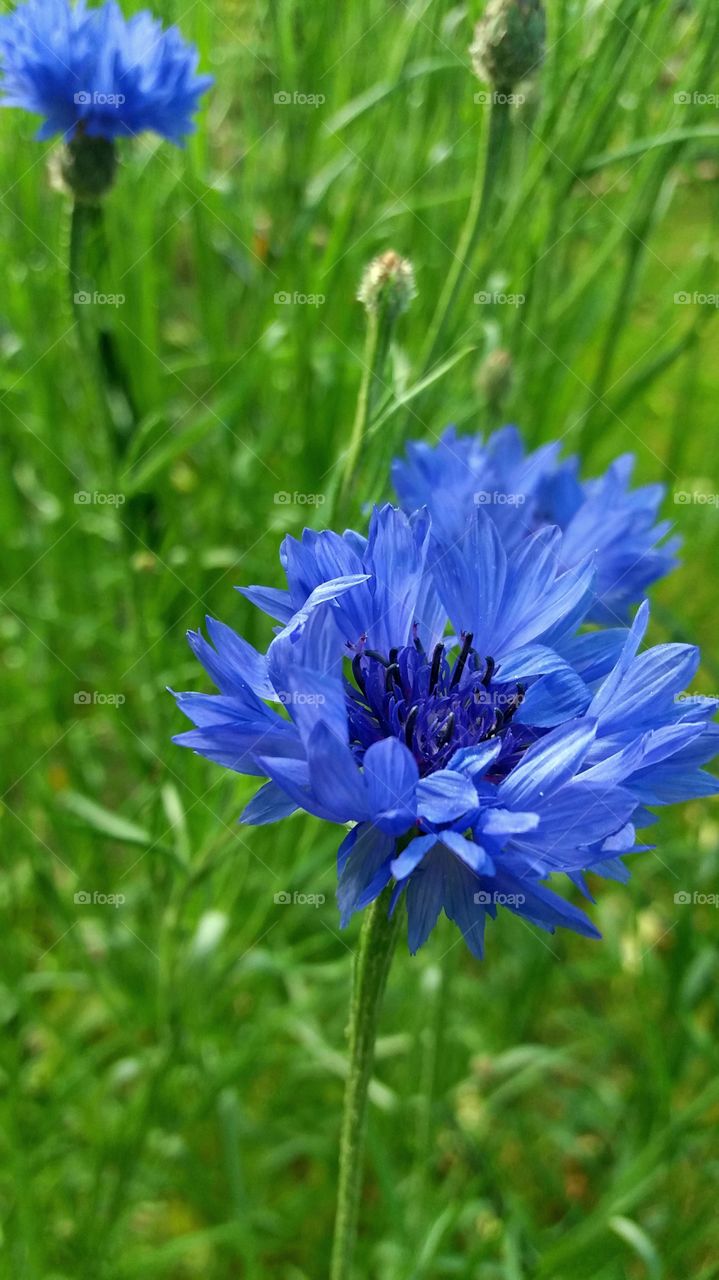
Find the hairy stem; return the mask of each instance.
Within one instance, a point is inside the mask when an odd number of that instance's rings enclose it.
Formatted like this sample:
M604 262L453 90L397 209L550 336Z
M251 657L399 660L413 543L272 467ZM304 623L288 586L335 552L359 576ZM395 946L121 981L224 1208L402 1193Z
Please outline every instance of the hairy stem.
M123 452L138 418L131 389L123 368L112 332L101 313L110 304L97 299L106 297L100 287L108 258L102 204L76 200L73 205L70 241L69 280L73 314L77 323L83 354L100 400L103 405L115 452L119 457Z
M386 890L365 912L355 963L349 1025L349 1071L346 1084L340 1142L339 1167L335 1229L329 1280L350 1280L356 1235L361 1187L368 1089L373 1066L376 1032L382 998L396 942L399 924L399 910L388 918L389 890Z
M357 476L362 445L366 438L375 405L383 386L383 375L390 344L391 326L385 311L373 311L368 314L367 331L363 359L363 370L353 425L340 481L335 492L331 513L333 519L338 510L344 511Z
M474 186L466 218L434 316L429 329L420 366L423 373L430 368L437 353L448 321L456 305L466 272L470 270L470 261L486 221L508 132L509 105L502 101L493 101L490 110L489 128L485 131L484 143L479 153Z

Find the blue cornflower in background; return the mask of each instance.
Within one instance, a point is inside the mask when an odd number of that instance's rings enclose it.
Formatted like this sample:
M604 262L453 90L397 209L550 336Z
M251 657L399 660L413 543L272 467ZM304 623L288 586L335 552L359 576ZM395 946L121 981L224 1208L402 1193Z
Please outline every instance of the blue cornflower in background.
M596 936L588 917L544 883L560 872L587 893L584 872L625 879L624 854L638 851L635 828L652 820L645 807L714 791L715 783L700 767L716 751L715 702L707 699L677 700L699 657L690 645L661 645L638 654L648 613L643 606L630 629L578 630L595 597L592 558L565 570L561 534L548 527L522 537L508 553L495 523L482 509L474 509L463 535L439 551L427 511L406 514L386 506L374 511L368 535L305 531L301 539L285 538L281 554L287 588L248 587L244 594L281 624L264 656L228 627L208 618L209 640L190 632L190 644L219 690L219 694L180 693L177 702L196 727L175 739L218 764L267 779L242 816L245 823L269 823L300 809L351 828L340 845L338 898L343 923L393 885L393 903L406 896L410 950L421 946L442 910L459 925L472 952L481 956L485 923L502 905L550 932L560 924Z
M161 22L145 10L126 19L114 0L108 0L98 8L88 8L83 0L73 5L67 0L28 0L0 19L1 105L18 107L46 117L38 135L41 140L61 133L68 142L79 136L109 140L150 130L179 145L194 128L193 118L201 96L213 83L211 76L197 74L198 54L194 45L185 41L177 27L162 28Z
M543 525L557 525L563 530L562 557L567 567L580 563L589 553L596 556L595 598L588 616L594 622L626 622L630 606L640 601L649 585L675 567L679 538L667 538L671 523L656 519L665 488L657 484L630 489L634 460L630 454L618 458L600 478L581 481L577 456L559 459L560 445L554 442L527 454L517 428L508 425L485 439L478 436L458 436L453 428L447 429L436 446L419 441L408 445L406 458L393 461L392 478L403 509L410 511L426 505L432 517L435 540L444 547L460 536L475 505L483 505L498 527L507 548Z

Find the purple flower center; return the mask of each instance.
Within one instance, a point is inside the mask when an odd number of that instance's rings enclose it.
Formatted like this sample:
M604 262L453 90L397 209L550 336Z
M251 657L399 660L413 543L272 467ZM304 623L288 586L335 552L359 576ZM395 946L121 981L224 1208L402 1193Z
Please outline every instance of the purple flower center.
M350 743L359 764L372 743L393 735L403 741L412 753L422 776L445 767L458 749L474 746L499 736L503 740L500 756L492 767L492 778L504 776L537 735L530 727L512 723L525 695L525 686L515 681L503 681L495 676L495 661L490 657L483 658L472 648L472 635L463 633L456 657L450 661L446 644L439 642L429 656L416 637L413 645L391 649L386 656L361 644L352 660L353 681L345 680Z

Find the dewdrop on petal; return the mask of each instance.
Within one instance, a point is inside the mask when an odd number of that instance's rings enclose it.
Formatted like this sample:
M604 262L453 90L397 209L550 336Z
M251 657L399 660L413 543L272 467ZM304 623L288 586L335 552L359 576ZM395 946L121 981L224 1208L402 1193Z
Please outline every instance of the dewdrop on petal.
M530 74L543 60L545 48L546 21L543 0L489 0L483 16L476 25L473 42L470 48L475 72L481 80L487 81L500 91L509 92L519 82Z
M393 319L406 311L417 292L415 282L413 267L409 260L390 250L373 259L366 268L361 281L357 297L369 314L385 310L389 318Z

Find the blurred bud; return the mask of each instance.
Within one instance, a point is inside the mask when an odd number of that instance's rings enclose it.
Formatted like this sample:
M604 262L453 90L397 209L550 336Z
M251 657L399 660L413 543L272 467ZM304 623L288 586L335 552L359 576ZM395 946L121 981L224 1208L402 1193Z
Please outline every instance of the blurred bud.
M391 320L406 311L416 294L416 288L413 268L410 262L394 251L390 250L372 260L366 268L362 278L357 297L368 313L384 311Z
M93 204L98 203L112 187L117 171L117 154L113 142L104 138L79 134L64 147L60 163L61 175L64 185L77 200Z
M478 389L485 398L489 405L499 407L508 396L513 386L513 362L510 354L506 349L498 348L488 353L481 363L477 374L476 383Z
M480 79L490 83L500 92L509 92L520 81L529 75L542 61L544 56L546 24L543 0L489 0L484 13L475 28L473 43L470 48L475 72Z

